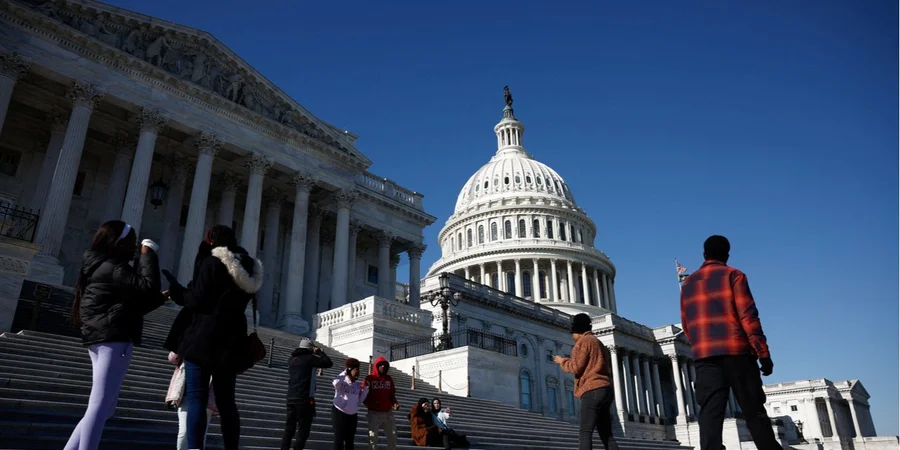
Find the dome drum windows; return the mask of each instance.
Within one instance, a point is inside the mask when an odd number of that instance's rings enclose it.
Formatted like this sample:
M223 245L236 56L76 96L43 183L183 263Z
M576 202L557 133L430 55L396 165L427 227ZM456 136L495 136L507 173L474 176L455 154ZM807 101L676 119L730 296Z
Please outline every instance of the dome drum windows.
M559 229L559 234L560 240L565 241L567 240L566 233L567 224L561 221Z
M525 177L526 183L526 184L530 185L532 182L531 176L527 174L526 175L526 179Z
M511 239L512 237L512 226L511 221L507 220L506 219L504 226L504 238L507 239Z
M472 229L468 229L467 232L467 245L468 247L472 247L473 245L473 236Z
M524 219L520 219L518 222L518 238L525 238L526 236L526 223Z
M492 222L490 226L491 232L491 241L496 241L499 239L498 236L498 227L496 222Z
M546 238L549 239L553 239L553 224L551 220L547 218L546 227Z
M478 228L478 244L483 244L485 236L484 227L483 225L479 225Z
M532 237L537 238L541 237L540 236L540 223L539 219L535 219L533 220L532 229Z

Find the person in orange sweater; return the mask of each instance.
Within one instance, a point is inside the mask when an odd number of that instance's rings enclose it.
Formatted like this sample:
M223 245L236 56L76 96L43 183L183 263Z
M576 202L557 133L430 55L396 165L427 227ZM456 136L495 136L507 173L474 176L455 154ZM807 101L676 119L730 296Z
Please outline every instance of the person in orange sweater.
M399 410L399 405L396 398L395 386L392 378L388 373L390 365L386 358L378 357L374 362L371 373L363 380L363 386L369 388L369 395L364 403L368 410L369 449L377 450L379 428L383 427L387 440L387 449L392 450L396 449L397 436L395 419L392 410Z
M592 332L591 316L582 313L573 317L570 331L575 342L571 357L554 356L554 361L561 366L562 370L575 375L575 396L581 399L580 408L579 450L593 450L592 436L595 427L606 450L618 449L618 445L612 435L612 426L610 412L610 407L614 399L614 392L612 388L612 374L609 353Z

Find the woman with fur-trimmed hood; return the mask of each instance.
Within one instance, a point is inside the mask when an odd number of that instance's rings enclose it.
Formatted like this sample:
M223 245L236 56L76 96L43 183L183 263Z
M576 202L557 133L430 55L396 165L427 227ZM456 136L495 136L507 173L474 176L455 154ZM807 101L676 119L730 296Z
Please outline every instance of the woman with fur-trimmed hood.
M185 398L188 412L187 446L191 450L201 448L206 428L206 408L209 392L209 380L211 376L218 407L225 450L237 450L240 433L240 421L234 397L236 375L240 370L245 355L241 354L248 330L245 312L248 304L260 288L263 280L263 265L237 245L234 231L225 225L216 225L208 231L205 240L212 250L210 255L201 261L189 291L184 297L184 305L192 311L191 323L185 330L177 352L184 359L186 388Z

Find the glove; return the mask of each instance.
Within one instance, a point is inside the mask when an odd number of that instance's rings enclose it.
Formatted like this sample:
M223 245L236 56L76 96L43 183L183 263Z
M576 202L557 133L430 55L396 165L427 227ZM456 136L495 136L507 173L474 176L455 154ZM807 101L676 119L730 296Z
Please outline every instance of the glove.
M760 370L763 376L768 376L772 374L773 370L773 363L771 357L760 359Z
M144 239L141 243L142 247L147 247L154 251L154 252L158 252L159 246L153 240L149 239Z

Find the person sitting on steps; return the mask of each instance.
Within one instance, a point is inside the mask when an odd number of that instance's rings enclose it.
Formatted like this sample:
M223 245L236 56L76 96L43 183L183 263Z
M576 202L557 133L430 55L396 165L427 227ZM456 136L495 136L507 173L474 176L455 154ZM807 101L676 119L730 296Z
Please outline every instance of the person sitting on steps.
M441 447L447 450L451 449L450 438L450 434L442 431L435 422L436 420L431 411L431 402L426 398L420 398L417 403L413 406L409 414L409 418L411 426L411 434L413 442L420 447Z

